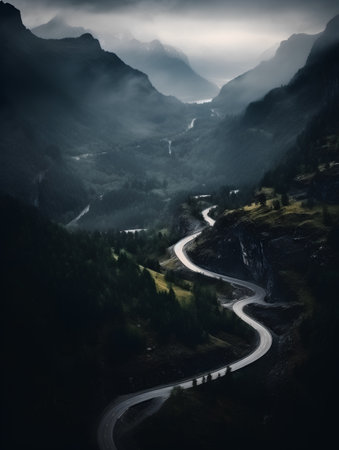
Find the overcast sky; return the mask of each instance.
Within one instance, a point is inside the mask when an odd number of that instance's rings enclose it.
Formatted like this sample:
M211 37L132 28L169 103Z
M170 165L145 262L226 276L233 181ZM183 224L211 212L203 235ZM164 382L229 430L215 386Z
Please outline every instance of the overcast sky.
M21 9L24 23L29 28L45 23L58 13L64 16L68 23L90 29L96 34L129 31L139 40L148 41L157 38L163 42L178 47L187 54L193 67L203 75L220 84L250 68L257 62L263 52L295 32L315 33L321 31L329 19L339 12L339 0L163 0L13 0L9 2Z

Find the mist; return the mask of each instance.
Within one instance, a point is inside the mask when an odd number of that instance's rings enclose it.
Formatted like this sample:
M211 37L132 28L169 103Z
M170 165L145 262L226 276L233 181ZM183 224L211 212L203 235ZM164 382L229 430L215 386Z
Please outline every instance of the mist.
M99 38L103 49L113 50L113 38L122 33L130 33L138 40L146 42L158 39L163 43L175 46L188 55L192 68L220 87L231 79L256 65L265 51L295 33L307 33L314 34L322 30L325 24L338 10L338 2L330 0L322 2L310 1L286 2L259 0L252 2L245 0L239 2L214 0L206 5L202 2L170 0L157 2L132 0L127 2L116 1L62 0L49 1L45 0L32 1L26 0L14 0L14 4L21 9L25 25L31 28L46 22L56 15L61 15L70 25L83 27L92 31Z

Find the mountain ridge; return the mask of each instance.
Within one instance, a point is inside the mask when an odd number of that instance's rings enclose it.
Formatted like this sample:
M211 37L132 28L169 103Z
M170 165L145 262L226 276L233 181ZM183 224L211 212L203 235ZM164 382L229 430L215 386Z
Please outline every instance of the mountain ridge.
M32 33L41 38L48 39L60 39L70 37L79 37L86 33L92 33L83 27L78 27L70 26L65 22L61 16L57 15L52 18L51 20L44 24L35 27L31 29Z
M157 90L166 95L174 95L182 101L188 101L199 100L203 98L211 98L216 95L219 90L218 87L195 72L191 66L188 57L181 51L169 45L163 44L159 39L155 39L149 42L142 42L136 39L131 35L124 33L117 35L104 34L98 33L98 37L104 43L104 47L117 54L125 62L129 65L147 74L151 82ZM89 31L81 27L74 27L70 26L61 18L55 17L45 24L39 26L32 29L33 33L40 37L48 38L77 37L84 32Z
M173 97L166 97L156 91L145 74L128 66L116 55L101 49L99 41L87 33L78 38L46 40L37 37L22 25L20 11L8 4L0 3L0 46L1 52L0 95L1 99L0 116L5 127L0 140L1 176L0 190L20 196L29 202L37 203L54 218L68 211L77 209L88 202L88 191L94 188L85 186L88 182L89 175L86 167L73 164L71 156L90 152L94 154L116 150L117 146L150 136L160 136L181 128L186 112L185 106ZM37 187L45 193L39 201L36 196ZM43 171L45 175L39 186L35 181ZM121 170L118 163L112 163L112 172ZM129 159L139 159L139 155L133 154ZM65 189L70 185L78 186L71 189Z
M237 117L231 119L227 117L212 131L205 134L196 145L195 153L195 161L206 157L206 148L214 148L213 153L209 153L209 159L206 168L212 177L220 179L224 177L229 184L239 186L250 183L257 183L266 172L275 165L286 152L297 144L298 137L314 117L321 112L332 99L336 98L338 91L339 65L339 38L334 45L323 48L312 61L307 60L303 68L298 71L287 85L273 89L260 100L250 103L242 114ZM317 39L326 40L331 31L326 29ZM313 45L317 48L318 44L316 40Z
M218 96L213 99L212 103L223 115L241 113L249 103L258 100L266 94L272 89L288 83L294 75L306 62L307 58L312 46L318 35L309 35L302 33L292 35L286 40L281 42L273 57L268 60L262 62L252 69L240 75L223 86Z

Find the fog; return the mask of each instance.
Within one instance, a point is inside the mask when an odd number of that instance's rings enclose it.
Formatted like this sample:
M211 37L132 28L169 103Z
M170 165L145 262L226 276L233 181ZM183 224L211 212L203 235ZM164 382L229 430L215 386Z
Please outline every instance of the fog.
M316 1L312 0L286 1L282 2L275 0L212 0L208 2L188 0L173 0L147 1L129 0L125 1L55 0L12 0L14 4L22 10L24 23L29 27L37 26L48 21L57 14L63 16L70 25L81 26L90 29L99 37L104 48L111 48L109 35L128 31L136 38L144 42L156 39L179 48L187 54L194 69L203 76L220 85L258 63L264 51L296 32L316 33L323 29L327 21L339 11L339 0Z

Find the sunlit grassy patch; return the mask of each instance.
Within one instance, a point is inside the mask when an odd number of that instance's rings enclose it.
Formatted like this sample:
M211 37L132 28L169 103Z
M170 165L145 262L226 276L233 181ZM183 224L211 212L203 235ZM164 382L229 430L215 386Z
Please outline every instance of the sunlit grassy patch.
M243 219L253 221L259 224L264 224L272 226L301 227L305 226L312 227L319 229L325 229L327 226L324 216L324 209L325 207L332 223L339 223L339 205L322 205L318 204L312 207L308 207L300 201L295 201L291 198L289 205L285 206L281 205L281 200L280 196L276 196L276 197L266 201L266 205L254 204L248 205L243 208L244 214ZM274 201L280 201L280 209L274 209Z
M158 292L164 291L168 293L171 285L178 301L183 304L186 304L190 302L192 298L192 294L191 290L182 288L182 287L172 283L169 284L166 280L164 275L151 269L147 269L152 276L155 282ZM191 287L192 283L186 280L186 284Z

